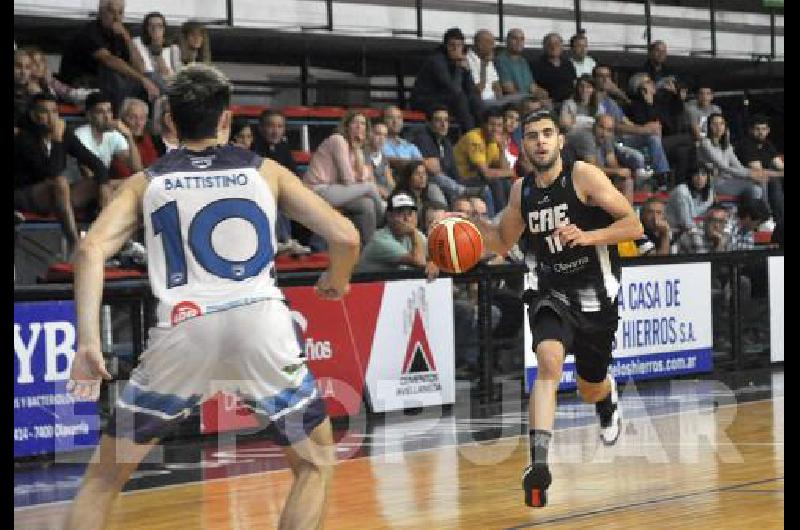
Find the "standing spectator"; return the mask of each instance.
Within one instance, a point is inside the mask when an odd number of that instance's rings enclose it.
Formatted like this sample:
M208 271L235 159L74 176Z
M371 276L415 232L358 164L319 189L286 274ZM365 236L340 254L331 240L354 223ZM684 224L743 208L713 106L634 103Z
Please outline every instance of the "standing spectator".
M181 65L185 66L196 62L201 63L210 64L212 60L210 49L210 41L207 29L202 23L194 21L187 21L181 27L179 42Z
M115 120L110 97L101 92L96 92L89 95L86 100L86 114L89 123L75 129L75 135L87 149L96 155L103 163L106 168L110 168L113 157L121 157L132 173L137 173L143 169L141 160L135 140L129 128L120 120ZM119 179L110 181L100 184L98 201L101 208L105 206L121 183Z
M30 85L32 74L32 65L30 57L28 53L22 49L15 50L14 57L14 122L15 132L19 128L21 120L26 114L31 96Z
M427 239L418 228L418 210L412 192L398 187L391 193L387 202L386 217L386 226L378 230L362 251L358 267L359 271L383 271L407 268L425 270L430 280L438 276L438 268L427 260Z
M160 93L159 87L143 73L143 66L130 34L122 22L125 4L123 0L99 0L98 20L89 23L77 34L67 46L62 57L60 73L61 80L70 86L98 88L109 95L114 111L118 110L125 97L139 97L153 101Z
M313 190L333 206L339 209L352 220L359 231L363 245L370 241L376 229L378 221L383 218L384 204L374 179L370 165L365 159L366 140L369 135L369 122L363 112L349 111L342 120L337 131L325 140L313 154L303 181Z
M142 25L142 35L133 39L136 52L139 56L141 68L140 72L149 78L158 85L162 92L167 90L168 81L175 75L180 66L180 50L178 45L167 45L167 25L165 17L160 12L150 12L144 18Z
M148 119L149 109L144 101L134 98L126 98L122 104L120 118L130 131L135 141L135 145L140 157L142 167L148 167L160 157L154 138L146 129ZM111 179L125 179L134 174L129 164L120 157L113 157L111 165Z
M729 221L727 209L723 205L715 204L709 207L705 215L702 230L694 229L683 233L678 240L677 245L679 254L699 254L713 252L721 252L729 250L731 244L729 235L725 232Z
M775 171L773 178L769 178L767 185L767 198L775 224L773 241L782 244L784 225L784 164L776 149L768 139L770 133L769 120L765 115L755 115L750 121L749 136L743 140L738 150L739 157L743 164L754 170L768 170Z
M258 126L258 134L254 135L254 139L251 149L259 155L273 160L280 164L299 176L299 172L291 152L286 136L286 120L283 114L279 111L275 109L266 109L259 115Z
M547 91L554 105L560 110L560 104L572 94L576 77L577 77L575 68L571 61L563 57L563 41L561 36L555 32L545 35L542 45L545 53L539 59L530 66L535 76L537 84Z
M705 214L715 200L714 186L712 182L713 168L703 164L696 164L690 177L686 182L678 184L672 191L668 200L666 212L668 223L678 234L692 230L696 227L695 219Z
M641 222L644 228L644 236L655 245L654 255L668 255L672 253L672 235L670 227L666 217L666 205L663 199L656 197L649 197L643 206L640 216Z
M506 39L506 49L498 53L495 64L504 95L535 95L547 100L548 94L535 84L533 73L527 59L521 54L524 48L525 38L524 32L518 28L514 28L508 31Z
M482 29L475 33L473 49L469 50L466 57L469 68L481 99L485 102L490 102L502 98L503 93L498 74L494 62L494 37L490 30Z
M675 77L674 73L666 64L668 53L666 44L663 40L652 41L648 48L648 58L643 67L642 71L646 72L657 84L663 77Z
M411 108L426 112L436 105L443 104L447 106L463 130L471 130L475 125L475 116L479 115L482 106L479 94L469 70L465 53L465 42L463 33L457 28L449 28L445 34L443 45L426 60L417 76L411 94Z
M718 177L715 186L718 193L732 195L739 197L745 196L766 202L766 193L765 188L770 177L780 177L780 172L771 169L745 167L737 157L730 142L726 119L722 114L712 114L708 120L708 132L707 137L701 139L698 151L698 157L701 162L712 164L716 168Z
M424 230L425 214L428 203L433 202L443 204L446 200L439 189L429 183L427 170L422 160L416 160L410 162L403 167L397 178L397 187L410 191L413 195L417 206L419 225L420 230Z
M698 141L707 135L708 123L708 118L713 114L722 114L721 110L713 101L714 95L713 90L706 82L698 85L696 100L685 103L685 108L688 115L689 121L694 138Z
M84 146L71 130L67 129L64 121L59 115L55 98L50 93L41 93L32 97L28 114L22 121L22 127L14 142L14 209L44 214L55 214L62 226L62 231L67 241L70 254L79 237L73 208L87 206L97 195L97 185L107 181L108 171L103 162ZM93 175L94 179L81 179L71 185L65 174L67 154L76 158L79 163L89 168Z
M247 150L251 150L253 143L254 135L250 123L244 118L237 118L232 121L230 139L230 143Z
M405 160L422 159L422 155L414 144L406 140L401 136L404 125L402 110L398 106L390 105L383 111L383 119L388 128L386 141L383 150L384 154L388 159L391 164Z
M462 185L479 186L487 183L492 191L492 202L488 205L492 217L503 208L507 200L504 183L514 176L514 172L503 154L507 141L503 132L503 117L501 109L489 108L484 113L481 123L481 127L471 130L458 141L454 148L454 155Z
M392 169L389 164L387 157L384 155L383 150L388 134L388 128L385 122L381 120L377 120L373 122L367 151L368 159L372 166L373 174L382 198L386 199L395 186Z
M596 61L588 55L588 39L584 30L570 37L570 44L571 54L570 59L575 69L576 77L579 78L585 75L591 76L593 70L596 65Z

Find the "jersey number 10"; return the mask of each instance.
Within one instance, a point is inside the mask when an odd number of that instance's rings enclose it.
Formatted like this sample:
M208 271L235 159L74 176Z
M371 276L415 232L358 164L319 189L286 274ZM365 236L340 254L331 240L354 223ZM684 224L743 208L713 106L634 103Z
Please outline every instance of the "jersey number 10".
M247 199L230 198L213 201L196 213L189 226L188 237L189 248L198 264L210 273L222 278L239 281L258 275L272 260L274 256L269 219L255 201ZM180 229L181 225L176 201L171 201L152 213L151 218L155 235L161 235L167 271L166 284L168 288L176 287L187 283L187 264L184 243ZM212 245L212 233L218 224L230 218L239 218L251 223L257 236L257 249L251 257L244 261L231 261L219 255Z

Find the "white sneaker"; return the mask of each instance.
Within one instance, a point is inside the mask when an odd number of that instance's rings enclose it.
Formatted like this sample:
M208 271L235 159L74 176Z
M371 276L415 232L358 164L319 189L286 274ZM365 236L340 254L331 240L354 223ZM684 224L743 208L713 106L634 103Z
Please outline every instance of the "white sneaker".
M602 442L608 446L614 445L618 439L622 429L622 417L620 408L616 382L611 374L608 374L611 384L611 400L613 408L613 412L610 417L605 417L597 411L600 422L600 437Z
M636 178L641 181L644 180L649 180L655 174L654 169L638 168L635 173Z
M760 225L758 229L760 231L772 232L775 228L775 222L774 220L771 216L770 218Z

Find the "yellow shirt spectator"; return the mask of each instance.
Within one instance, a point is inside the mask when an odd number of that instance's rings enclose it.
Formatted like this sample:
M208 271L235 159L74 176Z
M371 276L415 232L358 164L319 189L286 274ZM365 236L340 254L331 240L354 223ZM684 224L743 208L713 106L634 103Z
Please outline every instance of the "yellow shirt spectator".
M476 128L463 135L454 147L454 156L459 174L462 180L469 180L481 178L477 169L478 165L483 165L491 167L496 165L500 161L501 153L498 145L494 140L488 143L481 128Z

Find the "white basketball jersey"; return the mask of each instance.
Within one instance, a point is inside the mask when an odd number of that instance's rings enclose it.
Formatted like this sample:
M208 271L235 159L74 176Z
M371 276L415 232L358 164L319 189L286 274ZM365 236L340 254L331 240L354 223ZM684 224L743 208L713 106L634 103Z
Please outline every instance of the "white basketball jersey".
M163 327L173 326L185 319L271 298L283 298L275 283L276 205L274 196L258 170L262 162L261 156L235 146L228 145L194 153L183 148L169 152L145 171L150 181L143 198L143 211L150 283L154 294L158 300L157 325Z

